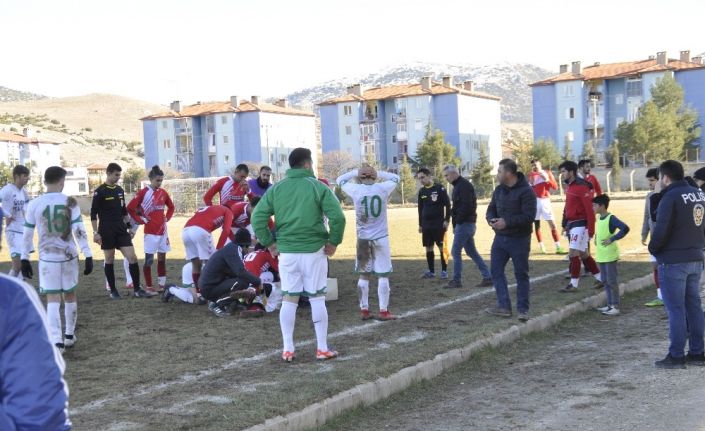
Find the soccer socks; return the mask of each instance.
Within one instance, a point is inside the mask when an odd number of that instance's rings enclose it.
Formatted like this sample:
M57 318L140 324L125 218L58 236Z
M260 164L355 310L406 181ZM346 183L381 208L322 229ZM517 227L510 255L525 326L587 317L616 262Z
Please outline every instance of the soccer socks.
M61 343L63 342L62 338L61 329L60 302L47 302L47 314L49 326L49 333L51 340L50 340L52 344Z
M368 301L369 295L369 280L358 279L358 283L359 303L361 309L369 309L369 305Z
M298 303L283 301L282 304L279 317L281 330L283 341L283 351L294 352L295 350L293 338L296 316L296 311L298 307ZM314 306L314 301L311 301L312 312L312 316L314 316L313 312ZM315 317L314 319L314 326L316 330L317 334L319 329L315 326Z
M542 242L542 235L540 229L540 220L536 220L535 219L534 224L535 235L539 244L543 243Z
M147 266L146 263L143 268L143 273L145 281L146 286L149 287L153 287L152 280L152 275L151 266Z
M138 263L133 263L135 264L129 264L129 273L132 279L133 284L135 292L136 291L140 289L141 289L139 272L140 272Z
M166 283L166 262L164 261L159 260L158 259L157 264L158 284L163 287Z
M586 258L582 259L582 261L588 271L592 273L598 281L601 281L601 275L598 267L595 261L591 256L587 256Z
M445 255L443 251L444 243L442 242L438 244L441 262L441 270L445 272L447 271L447 261Z
M434 251L432 250L426 252L426 257L429 271L432 273L435 273L435 260Z
M170 293L174 295L182 301L186 303L193 303L194 299L192 294L188 288L183 288L172 286L168 288Z
M390 295L390 291L389 278L385 277L380 277L378 280L378 289L379 305L380 311L384 311L388 310L389 301Z
M77 302L64 302L64 311L66 328L65 333L67 335L72 336L74 335L77 318Z
M572 286L577 288L580 275L581 267L581 261L579 256L571 256L569 262L569 271L571 279L570 283Z
M104 266L104 271L107 282L110 288L111 292L116 292L117 290L116 288L115 281L114 264L107 264L107 262Z
M193 286L195 288L200 292L199 282L200 274L201 273L197 273L193 272L192 274Z
M325 303L325 297L320 296L318 297L309 298L311 306L312 319L316 335L318 350L323 351L328 351L327 341L328 323L328 315ZM292 326L292 338L293 336L293 324ZM288 351L293 351L293 347L292 349ZM292 348L293 346L293 340L292 342Z

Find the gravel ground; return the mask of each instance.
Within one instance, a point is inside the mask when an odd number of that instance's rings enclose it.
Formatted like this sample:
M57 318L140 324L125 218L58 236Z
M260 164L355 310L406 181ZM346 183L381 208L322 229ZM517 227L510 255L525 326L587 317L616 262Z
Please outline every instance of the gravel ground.
M702 408L705 397L705 368L692 366L685 370L656 370L652 362L665 356L668 347L667 320L663 308L651 309L641 306L653 294L650 290L625 297L622 315L608 318L596 312L583 313L554 329L528 337L510 346L488 351L432 381L417 385L387 401L371 407L354 411L327 425L324 429L471 430L567 430L688 430L705 429L705 412Z

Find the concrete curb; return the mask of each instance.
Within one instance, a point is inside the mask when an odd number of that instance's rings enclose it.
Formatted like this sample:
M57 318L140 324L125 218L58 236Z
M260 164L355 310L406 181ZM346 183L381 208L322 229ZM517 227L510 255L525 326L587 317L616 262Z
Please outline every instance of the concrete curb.
M488 347L495 347L509 343L529 334L544 330L577 313L594 308L604 303L606 297L604 292L585 298L543 315L535 317L523 324L517 324L500 332L473 342L463 347L440 354L431 359L403 369L387 377L383 377L371 382L365 383L308 406L299 411L268 419L263 423L247 429L246 431L297 431L315 428L347 411L360 406L367 406L384 399L407 388L416 382L432 379L448 369L462 362L469 360L472 355ZM652 284L652 275L650 274L620 284L620 293L624 294L640 290Z

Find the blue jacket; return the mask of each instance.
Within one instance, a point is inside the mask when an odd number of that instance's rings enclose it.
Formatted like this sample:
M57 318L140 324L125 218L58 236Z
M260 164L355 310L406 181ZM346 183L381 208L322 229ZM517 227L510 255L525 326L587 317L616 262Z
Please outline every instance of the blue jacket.
M656 257L658 263L667 264L703 261L703 249L705 245L705 193L701 190L688 185L685 180L673 182L661 192L661 197L656 213L656 218L651 235L651 240L648 247L650 253Z
M72 429L68 416L68 389L63 379L64 363L61 355L49 340L48 328L45 311L34 289L28 285L0 273L0 430L7 431L63 431Z
M501 184L496 187L493 193L492 198L487 210L486 215L488 222L496 218L503 218L506 223L506 228L501 230L495 230L496 235L515 237L521 237L530 236L532 232L532 228L536 214L537 202L536 195L533 189L526 180L523 173L517 172L517 183L511 187Z

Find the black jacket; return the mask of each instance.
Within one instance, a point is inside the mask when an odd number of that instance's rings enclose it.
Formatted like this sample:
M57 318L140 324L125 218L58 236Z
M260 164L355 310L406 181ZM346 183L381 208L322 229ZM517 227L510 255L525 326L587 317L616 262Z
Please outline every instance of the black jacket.
M650 253L655 256L658 262L664 264L670 264L702 261L703 257L702 251L705 245L704 233L705 225L705 193L701 190L691 186L683 180L673 182L661 192L662 196L656 211L656 218L651 235L651 240L648 247Z
M418 198L418 204L419 226L425 229L443 229L443 221L450 221L451 213L451 205L449 196L445 188L438 184L434 184L428 187L423 186L419 189Z
M199 284L202 289L207 290L216 286L227 279L244 279L255 286L260 286L260 279L246 270L242 260L243 258L241 249L235 242L231 242L216 252L212 255L203 269L199 280Z
M476 223L477 219L476 208L477 210L477 200L474 188L470 182L461 176L460 176L451 184L453 185L452 198L452 217L453 225L468 223Z
M518 180L515 185L511 187L501 184L496 187L493 193L491 201L488 207L486 217L489 223L490 219L503 218L507 225L505 229L494 231L498 235L517 237L530 236L532 232L532 228L536 213L537 203L536 196L532 188L527 181L523 173L517 172Z

